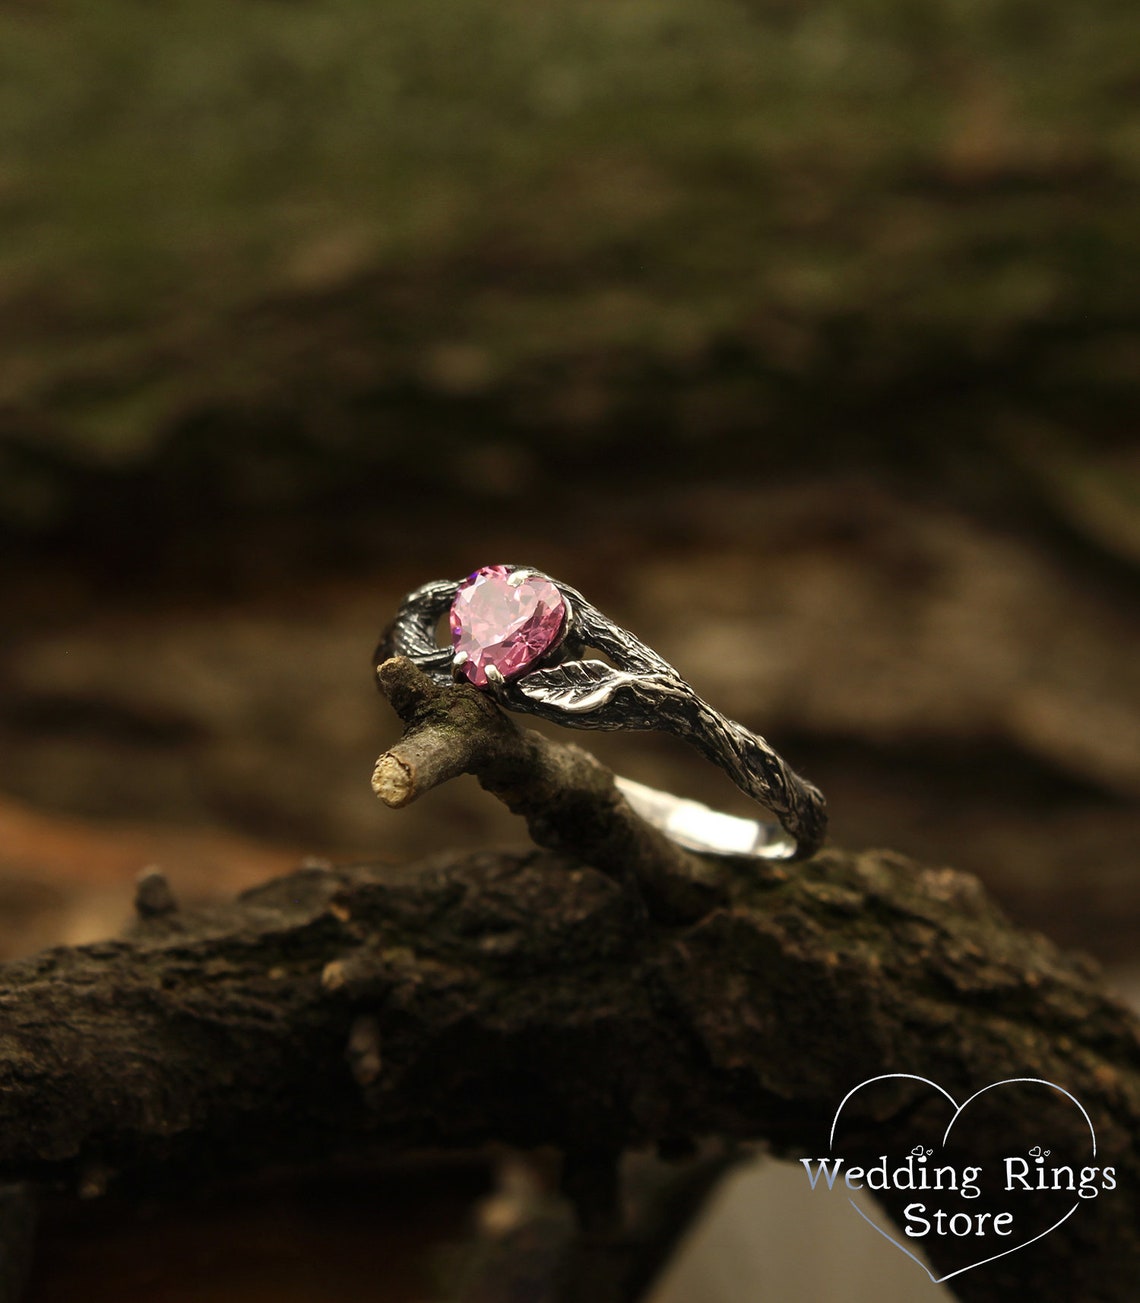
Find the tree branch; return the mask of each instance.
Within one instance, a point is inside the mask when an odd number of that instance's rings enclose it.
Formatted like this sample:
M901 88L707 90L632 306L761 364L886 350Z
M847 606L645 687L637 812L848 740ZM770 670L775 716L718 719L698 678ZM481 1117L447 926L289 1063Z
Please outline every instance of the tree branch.
M642 893L651 916L664 920L693 921L727 898L728 873L723 863L692 854L635 814L613 783L613 775L588 752L571 744L553 743L531 730L521 729L486 696L469 685L440 687L405 658L394 657L377 667L378 683L406 727L403 739L378 759L372 779L373 791L389 807L400 808L458 774L471 773L514 813L524 817L534 842L544 848L573 855ZM757 870L782 876L781 870Z
M304 869L213 909L181 913L153 880L144 885L134 934L122 940L50 951L3 969L4 1020L0 1021L0 1177L138 1183L227 1166L499 1141L522 1147L551 1144L572 1155L571 1185L594 1156L654 1145L673 1152L704 1136L765 1142L781 1155L824 1155L834 1108L854 1084L881 1073L914 1073L936 1081L960 1100L999 1078L1030 1075L1060 1084L1079 1098L1096 1126L1099 1165L1116 1167L1117 1189L1089 1202L1037 1244L954 1279L955 1293L975 1303L1018 1295L1051 1301L1131 1299L1140 1270L1140 1032L1135 1018L1107 992L1096 966L1008 923L973 879L884 852L827 851L789 872L717 874L711 907L678 922L673 890L693 859L648 833L607 787L603 769L581 752L522 734L480 696L460 689L429 693L399 665L383 676L409 731L380 770L403 769L409 797L469 766L559 850L446 855L415 865ZM844 1114L844 1157L855 1163L929 1139L931 1110L916 1082L900 1082L888 1095L856 1096ZM988 1122L1008 1154L1042 1143L1041 1118L995 1091ZM1088 1143L1073 1112L1049 1122L1054 1149ZM931 1250L944 1272L961 1260L961 1243Z

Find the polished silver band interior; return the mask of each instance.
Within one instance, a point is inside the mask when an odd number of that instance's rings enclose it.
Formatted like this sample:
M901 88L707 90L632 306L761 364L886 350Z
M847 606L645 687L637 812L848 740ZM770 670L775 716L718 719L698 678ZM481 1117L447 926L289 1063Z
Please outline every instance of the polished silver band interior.
M500 567L514 582L534 576L555 585L565 607L564 625L557 641L539 661L509 679L496 672L484 688L503 707L576 729L666 731L686 741L723 770L742 791L770 811L778 822L739 818L620 777L616 783L637 812L679 843L697 852L780 860L805 859L818 849L826 835L826 806L821 791L795 773L763 738L719 713L700 698L669 663L594 608L577 591L528 567ZM451 682L463 658L437 642L436 629L465 581L435 581L407 595L376 649L374 664L396 655L407 657L439 683ZM611 663L583 657L588 647L602 652Z

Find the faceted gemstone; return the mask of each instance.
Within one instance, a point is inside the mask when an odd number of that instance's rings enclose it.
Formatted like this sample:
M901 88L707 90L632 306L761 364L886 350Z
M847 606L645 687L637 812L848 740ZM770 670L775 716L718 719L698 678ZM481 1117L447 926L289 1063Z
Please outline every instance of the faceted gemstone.
M561 634L567 608L556 585L542 576L528 577L514 587L507 582L513 570L503 565L490 565L476 571L461 583L451 606L450 625L455 652L466 652L468 657L458 671L477 687L488 686L487 668L493 666L507 679L520 675L550 650Z

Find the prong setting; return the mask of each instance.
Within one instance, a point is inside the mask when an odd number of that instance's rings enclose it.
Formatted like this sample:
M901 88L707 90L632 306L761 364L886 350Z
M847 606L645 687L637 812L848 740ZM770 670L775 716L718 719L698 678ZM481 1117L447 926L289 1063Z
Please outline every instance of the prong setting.
M525 568L519 568L512 572L506 581L509 587L516 588L520 586L533 576L534 572Z
M500 688L506 685L506 680L500 669L494 665L486 665L485 671L488 681L496 688Z

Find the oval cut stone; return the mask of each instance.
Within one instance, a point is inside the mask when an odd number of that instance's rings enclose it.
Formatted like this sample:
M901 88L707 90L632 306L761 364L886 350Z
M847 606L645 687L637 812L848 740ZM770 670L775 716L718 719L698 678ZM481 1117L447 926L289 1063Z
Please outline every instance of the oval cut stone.
M449 620L454 651L467 653L467 658L458 671L478 688L488 686L487 667L496 667L506 680L519 675L544 656L560 638L567 608L557 587L543 576L529 576L514 586L508 582L513 569L502 565L481 567L461 583L452 604Z

